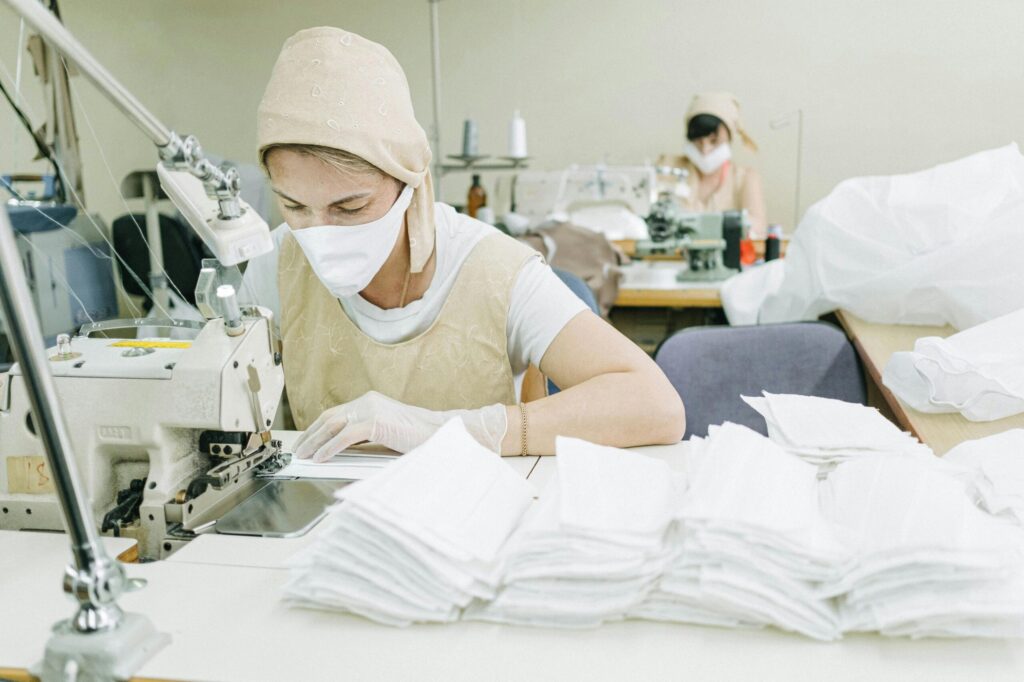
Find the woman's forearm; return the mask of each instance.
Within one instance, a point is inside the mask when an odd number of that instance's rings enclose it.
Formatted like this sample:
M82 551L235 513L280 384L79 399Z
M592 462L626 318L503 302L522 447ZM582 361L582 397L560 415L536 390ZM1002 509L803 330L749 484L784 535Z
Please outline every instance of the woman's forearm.
M556 435L570 436L601 444L620 447L678 442L682 437L685 427L684 409L679 395L661 372L652 366L653 371L639 370L601 374L554 395L525 404L527 453L538 455L554 454ZM502 443L502 455L519 455L522 450L522 417L519 406L507 406L508 427Z

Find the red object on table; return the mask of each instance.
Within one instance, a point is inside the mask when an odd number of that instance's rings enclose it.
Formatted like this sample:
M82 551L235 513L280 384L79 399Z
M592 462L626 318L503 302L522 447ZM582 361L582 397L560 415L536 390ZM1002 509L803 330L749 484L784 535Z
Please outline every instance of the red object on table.
M753 264L757 261L757 256L752 239L742 239L740 242L740 261L742 265L748 266Z

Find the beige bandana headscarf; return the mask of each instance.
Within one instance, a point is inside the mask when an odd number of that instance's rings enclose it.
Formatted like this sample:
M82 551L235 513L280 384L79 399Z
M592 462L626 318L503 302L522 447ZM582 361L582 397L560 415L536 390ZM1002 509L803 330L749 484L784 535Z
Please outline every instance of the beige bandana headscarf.
M425 133L415 119L408 84L402 68L387 49L356 34L332 26L301 30L286 41L274 67L257 114L259 153L270 145L290 143L319 145L338 149L358 156L415 189L412 202L406 213L410 248L411 272L420 273L429 259L434 245L434 201L430 171L431 151Z
M757 146L744 129L740 116L740 108L738 100L735 96L727 92L706 92L695 95L691 103L685 119L685 125L689 124L690 119L699 114L712 114L723 121L730 133L732 140L740 139L752 150L757 151Z

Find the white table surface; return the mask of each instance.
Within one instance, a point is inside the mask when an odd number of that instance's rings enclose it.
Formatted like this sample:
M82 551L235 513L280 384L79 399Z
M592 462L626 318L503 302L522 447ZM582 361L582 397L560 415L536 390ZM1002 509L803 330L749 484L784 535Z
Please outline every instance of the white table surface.
M668 260L654 260L648 261L636 260L620 266L623 276L619 284L620 289L664 290L693 289L705 289L720 290L724 280L707 282L695 281L681 282L676 279L678 273L687 269L686 261Z
M859 634L830 645L774 630L746 631L638 621L608 624L596 630L574 631L467 623L390 628L351 616L286 607L278 595L289 573L278 566L287 553L280 540L203 536L168 561L128 566L129 575L148 578L147 588L121 598L125 609L146 614L174 640L139 671L140 676L161 679L198 680L446 680L700 680L815 681L949 681L1019 682L1024 679L1024 640L906 640ZM71 614L73 606L59 590L61 568L69 557L65 538L60 534L0 532L0 667L27 668L39 658L51 624ZM685 445L638 449L680 466ZM539 484L550 478L555 459L541 458L529 479ZM253 539L243 552L230 542Z

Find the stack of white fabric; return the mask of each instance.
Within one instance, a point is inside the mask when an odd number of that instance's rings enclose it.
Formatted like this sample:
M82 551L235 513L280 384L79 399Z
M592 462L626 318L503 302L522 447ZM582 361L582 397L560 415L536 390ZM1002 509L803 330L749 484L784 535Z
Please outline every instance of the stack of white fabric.
M751 430L731 423L710 430L699 465L694 467L678 513L680 523L675 539L680 551L667 570L656 592L630 615L638 617L729 626L775 626L827 641L840 636L838 615L832 602L817 595L818 584L834 580L848 553L832 535L818 505L818 470Z
M1024 412L1024 319L1023 308L1014 312L976 326L946 338L928 337L918 339L912 352L894 353L883 372L883 382L896 396L915 409L924 412L958 412L971 421L991 421Z
M590 627L622 618L648 595L671 556L667 538L682 485L665 462L646 456L560 436L556 443L558 471L507 546L504 585L493 602L474 604L466 613L467 618L498 622L563 627Z
M858 404L817 397L763 392L763 397L742 397L748 404L765 418L771 440L806 461L824 467L830 467L841 462L879 454L902 454L933 457L932 451L909 434L901 431L874 408Z
M824 593L839 596L841 619L845 631L877 631L887 635L932 636L1024 636L1024 529L985 513L973 504L962 482L922 458L896 456L867 458L839 465L822 486L822 505L840 540L854 552L840 579L826 588Z
M945 464L962 467L962 478L967 482L969 491L983 508L993 515L1005 516L1024 526L1024 429L1013 429L989 437L964 442L947 452L942 459Z
M453 419L422 445L370 478L353 484L337 492L341 503L332 510L328 526L314 543L296 557L285 594L297 605L352 612L391 625L407 625L413 622L447 622L457 619L461 609L475 599L492 599L500 580L500 551L533 499L531 486L495 454L478 444L459 419Z

